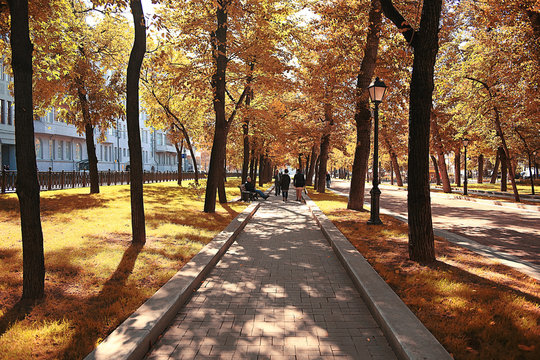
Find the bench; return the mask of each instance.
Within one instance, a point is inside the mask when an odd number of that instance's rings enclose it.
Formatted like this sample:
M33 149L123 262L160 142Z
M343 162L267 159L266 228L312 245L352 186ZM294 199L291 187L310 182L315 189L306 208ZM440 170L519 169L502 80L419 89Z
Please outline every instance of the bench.
M250 201L257 200L258 198L258 194L254 192L247 191L244 184L243 184L239 186L241 194L241 200L244 201Z

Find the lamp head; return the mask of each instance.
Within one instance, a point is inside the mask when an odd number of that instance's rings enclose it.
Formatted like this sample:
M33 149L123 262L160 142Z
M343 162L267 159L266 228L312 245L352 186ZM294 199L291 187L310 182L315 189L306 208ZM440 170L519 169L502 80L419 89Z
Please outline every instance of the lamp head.
M370 99L373 102L378 103L382 102L383 99L386 93L387 87L382 80L380 80L377 76L376 78L372 84L368 87L368 91Z

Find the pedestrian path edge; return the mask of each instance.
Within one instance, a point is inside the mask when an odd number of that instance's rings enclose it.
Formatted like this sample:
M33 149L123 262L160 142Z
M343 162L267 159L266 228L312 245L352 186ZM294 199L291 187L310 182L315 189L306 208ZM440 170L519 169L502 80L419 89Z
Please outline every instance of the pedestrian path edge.
M431 333L420 321L390 287L371 266L367 261L308 196L304 195L306 203L319 226L342 264L351 277L374 317L381 327L398 358L405 360L435 359L441 360L453 358Z
M84 360L127 360L142 359L156 340L167 327L176 314L234 241L260 206L259 202L250 205L241 213L221 232L187 263L162 287L109 335L96 349L86 356Z

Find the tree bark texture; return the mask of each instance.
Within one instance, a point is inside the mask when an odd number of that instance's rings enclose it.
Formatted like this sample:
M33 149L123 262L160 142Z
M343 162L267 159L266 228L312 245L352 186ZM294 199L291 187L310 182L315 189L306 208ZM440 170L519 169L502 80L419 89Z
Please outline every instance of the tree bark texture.
M445 159L441 136L440 137L439 127L437 122L437 118L433 117L431 124L431 129L434 146L436 151L437 155L438 166L440 174L443 187L443 192L447 193L451 193L451 186L449 178L446 164Z
M430 155L430 157L432 161L432 165L434 169L435 174L436 182L437 185L441 185L441 178L439 172L438 164L437 160L434 155Z
M490 182L491 184L495 184L498 177L498 172L500 161L500 155L499 157L500 151L501 150L497 149L495 157L495 165L494 165L492 174Z
M307 173L306 180L306 185L308 186L312 186L313 184L313 178L315 169L315 165L317 158L316 147L317 146L313 145L311 151L309 166Z
M461 187L461 155L460 148L458 147L455 152L454 160L454 164L455 182L457 187Z
M94 128L90 122L85 120L85 136L89 165L90 187L90 193L92 194L100 192L99 184L98 161L96 153L96 149L94 141ZM84 110L83 115L84 117Z
M408 170L409 174L408 193L409 249L409 256L411 260L421 262L431 262L435 260L434 240L431 211L429 179L429 154L430 120L432 105L432 95L434 87L434 66L438 49L438 34L442 0L426 0L423 5L419 31L414 31L393 6L391 0L381 0L382 7L385 14L398 28L407 41L412 45L414 52L413 68L410 86L409 129L409 153Z
M249 125L250 121L249 115L246 116L242 125L243 135L243 159L241 179L242 184L247 181L249 161L250 157L249 129ZM253 97L253 92L254 91L250 90L245 99L246 107L249 108ZM251 77L254 69L254 65L253 61L250 65L250 69L251 71L249 76ZM252 81L248 78L248 82Z
M227 129L225 109L225 93L226 79L227 57L227 16L228 18L227 8L229 0L216 1L217 7L216 13L217 21L217 27L212 37L214 51L213 55L215 63L215 72L212 77L213 97L213 105L216 118L215 125L215 129L208 174L204 208L204 212L211 213L215 212L216 194L219 183L223 181L224 161L224 150L226 150L226 137Z
M483 182L484 163L484 157L481 153L478 157L478 174L477 183L482 184Z
M333 110L331 104L327 103L325 106L325 124L326 124L324 132L321 138L320 154L319 167L319 177L318 175L319 181L316 190L321 193L325 193L326 182L327 164L329 155L330 145L330 138L333 126L333 119L332 112Z
M503 191L507 191L507 186L508 178L507 180L508 170L508 159L504 150L502 147L499 147L499 153L501 169L501 183L500 190Z
M316 161L314 170L315 176L314 183L314 187L316 190L319 186L319 170L320 158L320 154L319 154Z
M130 155L130 178L131 210L133 241L136 244L144 244L146 241L145 222L143 192L143 174L142 153L139 120L139 87L140 71L146 48L146 28L144 15L141 0L129 0L134 22L135 37L127 68L127 93L126 108L127 118L128 140Z
M251 179L254 179L254 170L255 156L254 151L255 150L251 149L250 162L249 173L249 177L250 175ZM244 182L245 184L245 181Z
M178 143L175 143L175 147L177 154L177 156L179 160L177 166L177 171L178 173L177 178L177 182L179 186L182 186L182 159L183 145L183 141L181 141L181 145L179 148Z
M30 40L29 31L28 1L20 0L8 0L9 9L11 20L10 39L12 54L12 68L14 76L15 124L17 176L17 195L19 200L21 225L23 256L23 300L34 301L44 297L44 286L45 272L43 238L42 228L40 218L40 191L37 174L37 168L34 137L32 85L32 59L33 45Z
M352 174L347 209L362 210L364 202L366 177L368 167L370 147L370 138L372 123L367 89L372 79L376 64L382 18L381 11L381 5L379 0L372 0L370 10L368 15L369 25L364 54L357 79L356 92L355 118L357 133L355 152L352 169Z
M266 167L264 155L261 154L259 158L259 165L260 163L259 172L259 186L262 187L265 181L265 175Z

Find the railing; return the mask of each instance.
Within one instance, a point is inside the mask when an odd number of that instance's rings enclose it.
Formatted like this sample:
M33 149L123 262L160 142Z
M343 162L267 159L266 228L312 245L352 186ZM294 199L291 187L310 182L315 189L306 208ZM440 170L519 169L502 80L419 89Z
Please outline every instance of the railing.
M90 178L88 171L65 171L57 172L48 171L44 172L38 172L38 179L41 190L57 190L69 188L84 187L89 186ZM98 172L100 186L123 184L129 184L130 176L129 172L123 171L112 171L102 171ZM167 171L163 172L143 172L143 183L153 183L171 181L175 181L178 179L177 172L172 172ZM17 171L2 170L0 177L0 189L1 193L12 192L16 191L16 183ZM182 173L182 180L192 180L196 177L194 173L191 172L187 173ZM199 178L206 178L206 174L199 174Z

